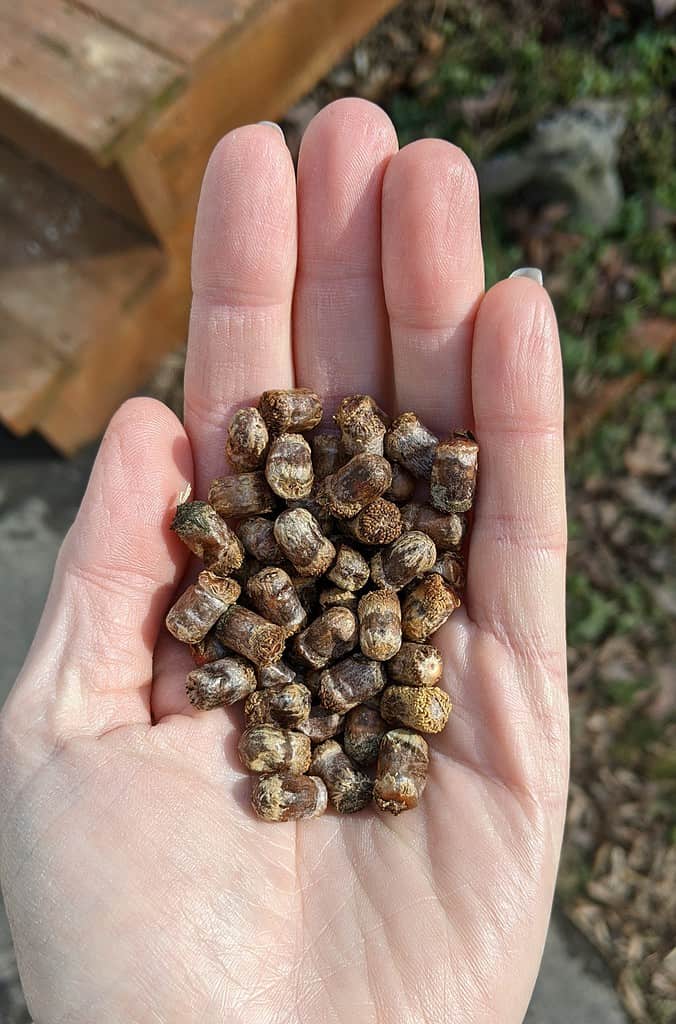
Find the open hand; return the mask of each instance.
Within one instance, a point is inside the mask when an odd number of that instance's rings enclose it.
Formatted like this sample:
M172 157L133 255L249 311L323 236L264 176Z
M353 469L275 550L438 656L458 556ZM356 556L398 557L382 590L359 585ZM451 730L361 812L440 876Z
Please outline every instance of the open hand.
M554 316L546 291L530 279L505 280L484 296L476 177L465 155L447 142L425 139L399 151L393 126L383 111L363 101L343 100L317 114L303 140L297 182L289 152L274 126L237 128L218 144L206 173L197 221L193 265L194 293L185 386L185 428L163 405L145 398L125 403L108 428L77 520L64 543L38 636L1 717L0 860L2 884L28 1003L36 1024L298 1024L419 1024L516 1024L523 1019L541 956L559 855L567 784L567 734L564 613L565 526L560 355ZM338 396L367 391L391 412L413 409L438 433L469 425L482 446L479 488L469 556L466 603L438 634L454 708L446 732L431 739L431 776L419 809L394 817L374 811L274 826L256 820L248 805L249 782L236 757L239 710L193 711L183 690L190 657L163 629L164 616L186 567L186 552L168 529L177 496L188 480L204 498L211 478L224 472L225 427L236 405L253 403L263 389L295 384L317 389L329 413Z

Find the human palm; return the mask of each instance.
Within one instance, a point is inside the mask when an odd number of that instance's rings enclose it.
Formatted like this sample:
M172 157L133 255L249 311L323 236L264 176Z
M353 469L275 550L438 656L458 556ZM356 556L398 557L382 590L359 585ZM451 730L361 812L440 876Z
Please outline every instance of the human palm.
M567 777L563 592L565 548L560 361L554 317L544 288L523 278L500 283L484 297L475 177L463 153L443 141L422 140L398 152L393 127L382 111L362 101L340 101L319 113L305 135L295 182L291 157L273 126L241 127L219 143L207 170L198 215L193 262L194 295L185 388L185 429L159 402L133 399L118 412L106 433L81 510L63 546L40 630L2 716L0 868L24 986L35 1024L193 1024L199 1022L513 1023L523 1019L542 951L560 846ZM186 554L169 530L173 503L188 479L202 498L212 477L223 471L224 427L236 403L251 403L263 389L310 383L331 407L338 395L368 391L390 410L414 409L436 431L472 424L481 446L481 474L469 555L466 603L436 636L445 656L444 684L455 702L448 728L431 741L431 775L420 807L395 818L375 811L274 825L256 821L248 805L249 782L237 761L238 710L194 711L184 696L189 657L162 629L163 616L186 568Z

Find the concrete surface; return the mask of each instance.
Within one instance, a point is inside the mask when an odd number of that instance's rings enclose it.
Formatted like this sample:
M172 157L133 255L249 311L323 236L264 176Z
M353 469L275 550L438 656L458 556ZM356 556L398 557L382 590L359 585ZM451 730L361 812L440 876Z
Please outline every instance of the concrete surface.
M0 591L0 704L11 686L30 643L41 612L59 545L75 513L86 484L94 453L92 449L67 462L58 458L40 440L18 442L0 433L0 576L5 584ZM621 1009L610 980L596 954L574 930L555 914L550 931L540 974L526 1024L627 1024ZM29 1019L21 1004L8 927L0 905L0 1024L22 1024Z

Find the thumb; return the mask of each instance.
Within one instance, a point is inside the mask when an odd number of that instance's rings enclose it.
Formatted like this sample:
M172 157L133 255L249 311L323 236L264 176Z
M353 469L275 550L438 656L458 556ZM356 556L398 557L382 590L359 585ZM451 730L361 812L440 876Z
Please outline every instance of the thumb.
M100 734L118 726L136 722L150 722L150 694L153 666L153 651L166 608L187 561L187 553L169 528L177 496L193 476L189 442L181 424L170 410L152 398L128 400L113 417L103 439L79 512L62 546L39 629L6 708L7 716L30 722L50 745L74 734Z

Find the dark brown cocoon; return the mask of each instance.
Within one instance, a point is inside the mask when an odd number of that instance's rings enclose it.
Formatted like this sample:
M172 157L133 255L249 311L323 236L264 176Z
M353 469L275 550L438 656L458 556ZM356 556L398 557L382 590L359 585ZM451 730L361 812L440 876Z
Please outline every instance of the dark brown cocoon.
M357 612L358 600L358 595L350 591L341 589L340 587L332 587L321 590L319 594L319 604L322 609L326 609L330 607L343 607L347 608L353 612Z
M328 799L326 787L322 780L315 776L299 775L288 773L276 773L262 776L256 779L253 786L251 802L256 815L264 821L281 822L306 819L322 815L327 807Z
M431 503L437 510L448 513L464 513L470 510L473 504L478 464L478 444L471 433L464 431L454 432L449 440L440 442L437 448L431 474L430 487L430 495Z
M274 537L274 521L258 516L243 519L237 528L237 533L247 552L263 566L268 565L274 565L279 566L284 560L284 555Z
M374 800L379 809L396 815L406 810L416 807L426 786L429 763L429 750L427 742L416 733L403 729L389 731L383 738L380 745L374 790Z
M390 727L381 716L377 708L372 708L366 705L360 705L349 711L346 716L343 743L346 754L354 761L362 765L368 765L376 761L382 737Z
M348 608L330 607L313 621L306 629L295 638L293 646L293 653L313 669L319 669L340 658L356 647L358 640L358 633L356 617Z
M165 620L167 629L177 639L185 643L193 644L203 639L225 610L236 601L240 594L241 588L235 580L215 575L207 570L203 570L199 575L195 584L191 585L177 600L169 611Z
M435 544L428 535L416 530L411 530L403 534L385 549L376 553L371 560L371 572L374 583L379 586L388 587L398 591L417 577L431 570L435 563L437 555Z
M280 659L284 649L285 639L284 631L277 625L269 622L250 610L237 605L231 605L219 620L216 627L216 636L227 647L247 658L260 668L264 667Z
M360 630L360 644L362 652L367 658L379 661L386 661L397 653L402 643L402 626L400 602L396 593L390 589L380 589L366 594L359 600L358 615Z
M448 551L441 554L431 570L442 576L446 583L459 593L463 592L465 585L465 567L463 558L460 553Z
M238 518L272 511L276 503L275 495L268 486L264 473L259 471L221 477L212 482L209 492L209 502L221 516Z
M249 726L241 736L238 746L239 755L243 765L251 771L263 773L284 771L299 774L305 773L309 767L312 755L310 738L302 733L267 724Z
M343 450L349 456L364 453L383 455L383 444L386 428L384 423L378 412L378 408L372 397L365 395L348 396L342 400L334 417L335 422L340 429Z
M401 514L397 505L382 498L378 498L363 509L353 518L349 520L346 524L350 534L361 543L369 545L383 545L394 541L400 534L402 530Z
M372 800L373 783L369 778L355 768L337 741L329 740L316 747L310 768L311 772L324 781L331 802L339 813L352 813L362 809Z
M295 729L309 718L311 702L311 692L303 685L296 682L278 687L255 691L248 697L244 710L247 725L274 724L288 728Z
M320 678L319 695L321 702L328 710L344 714L381 690L386 682L382 666L379 662L369 660L359 655L344 659L323 671Z
M385 437L385 453L388 458L403 465L408 471L418 478L429 479L431 472L438 438L422 424L414 412L404 412L393 421Z
M306 623L307 615L296 590L288 574L283 569L270 566L263 569L247 581L247 593L252 603L258 611L267 621L275 623L282 628L287 637L299 631Z
M265 460L265 454L268 443L268 429L258 410L252 407L241 409L235 413L229 425L226 443L226 457L235 470L239 472L258 469Z
M404 468L400 463L392 462L392 481L389 489L382 495L388 500L400 503L406 502L410 500L415 492L416 482L415 477Z
M327 579L342 589L355 592L363 588L369 580L370 572L369 564L363 556L353 548L341 543L337 549L336 558L330 570L326 573Z
M223 706L228 706L252 694L256 687L256 678L253 668L245 659L237 657L225 657L220 660L205 664L189 673L187 679L186 690L189 701L195 707L201 710L207 710Z
M433 686L440 680L443 672L443 662L441 652L431 644L407 642L402 643L400 650L387 664L387 673L390 681L408 686L418 686L422 687Z
M257 670L258 685L263 689L287 684L296 681L296 673L294 669L283 660L281 659Z
M263 393L259 401L259 410L270 431L275 434L293 431L306 431L314 428L321 422L323 411L321 401L315 392L307 388L296 388L284 390L268 390Z
M426 534L431 538L439 552L458 549L462 544L465 535L467 524L466 517L451 513L447 514L439 512L429 506L415 503L403 506L401 510L402 522L404 530L418 530Z
M343 466L324 480L318 493L319 500L324 503L332 515L341 519L348 519L357 515L361 509L382 495L391 486L392 472L389 462L380 455L364 453L353 457Z
M328 710L322 705L316 705L311 708L308 719L296 727L309 737L313 743L320 743L337 735L343 728L345 716Z
M227 575L231 570L239 568L243 563L244 551L241 543L231 529L208 503L200 501L187 501L178 506L171 525L172 529L193 554L202 559L208 568L221 575Z
M301 434L288 434L284 433L273 439L269 447L265 469L265 476L271 490L280 497L289 500L309 498L314 480L310 446Z
M423 642L437 630L461 604L459 597L443 580L439 574L431 573L418 582L412 590L407 594L402 603L402 635L408 640Z
M316 519L306 509L298 508L285 510L276 519L274 529L275 538L280 547L299 574L306 576L318 576L326 572L335 557L335 549L332 543L324 536Z
M452 705L448 694L437 687L411 687L394 685L387 687L382 694L380 713L387 722L397 722L423 733L437 733L442 731L448 720Z

